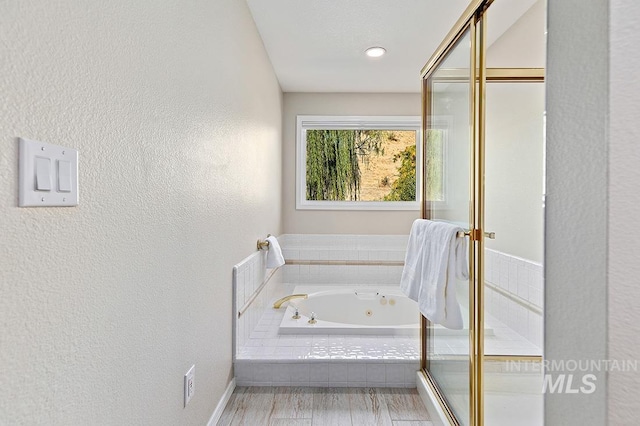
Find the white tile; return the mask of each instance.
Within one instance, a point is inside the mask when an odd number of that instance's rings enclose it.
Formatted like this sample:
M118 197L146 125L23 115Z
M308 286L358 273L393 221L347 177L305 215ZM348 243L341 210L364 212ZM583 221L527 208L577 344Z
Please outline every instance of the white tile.
M329 363L329 383L333 384L340 382L346 382L348 375L348 367L346 363L334 362Z
M519 267L518 273L517 290L517 295L525 300L529 300L529 293L528 274L525 267L522 270L525 272L522 274L520 273L521 269Z
M529 313L528 309L522 306L517 305L516 311L517 315L517 323L520 328L520 331L518 331L522 336L526 337L529 335L528 326L529 328L528 317L528 313Z
M405 366L401 364L385 364L385 384L404 384L405 380Z
M320 334L316 335L312 335L312 342L315 346L320 345L328 345L329 343L329 335L325 334Z
M309 359L316 360L328 360L332 359L330 354L326 349L322 349L318 350L319 349L312 348L309 353L307 358Z
M367 383L383 383L386 381L385 364L379 364L367 364Z
M253 382L260 383L272 383L272 364L261 364L259 365L255 365L253 369Z
M407 364L409 365L405 365L405 376L404 383L407 385L416 385L416 373L419 369L419 365L417 364Z
M299 272L302 278L304 279L304 277L309 275L310 273L310 265L299 265Z
M313 339L312 336L302 335L297 335L295 339L294 346L299 347L303 347L308 348L312 346Z
M543 305L543 295L542 291L534 287L530 287L530 302L540 307L544 306Z
M297 340L294 335L294 337L282 337L282 336L277 339L277 346L280 347L292 347L297 346Z
M541 267L539 267L537 272L534 275L534 281L533 283L534 287L539 288L537 289L543 290L544 286L544 281L543 272Z
M405 257L406 254L404 250L393 250L390 254L390 260L398 261L402 261L406 258Z
M500 259L498 253L493 252L492 263L492 267L491 265L492 273L492 279L493 279L492 283L496 285L500 285Z
M505 298L501 295L497 293L496 296L496 311L495 311L497 318L504 323L507 315L506 308L506 303Z
M328 259L331 260L342 260L343 254L342 250L339 250L333 249L328 251Z
M492 282L493 282L493 276L492 274L493 270L492 265L493 267L493 258L492 260L493 255L491 251L487 250L485 250L485 281Z
M330 359L335 360L356 360L358 355L352 352L331 350L329 351L331 354Z
M283 256L285 259L289 259L296 260L300 258L300 251L298 250L287 248L283 248L282 250Z
M253 380L253 365L249 363L238 363L234 365L234 374L237 380L240 380L246 382Z
M348 373L347 377L349 382L366 382L367 378L366 365L361 363L350 363L348 366Z
M275 363L270 365L269 367L272 371L272 376L271 381L275 384L282 384L286 383L286 384L290 383L291 379L291 365L287 363Z
M493 307L494 291L487 287L485 287L485 312L491 315L493 315Z
M530 313L528 318L529 320L529 340L535 345L539 348L542 348L543 342L542 343L543 328L543 324L541 316L535 313Z
M290 276L298 277L300 274L300 270L299 265L287 265L285 266L287 270L287 271Z
M510 259L509 264L509 279L508 277L509 286L508 288L511 293L517 294L518 286L518 267L516 259Z
M509 299L505 299L505 304L507 311L507 319L504 323L508 326L513 330L517 332L516 328L517 317L516 306L517 306L514 302Z
M504 323L513 330L519 333L518 329L517 320L516 304L509 299L505 299L505 304L507 312L507 319Z
M299 385L308 384L310 379L310 365L307 363L291 363L290 366L290 378L291 384Z
M528 281L530 286L534 286L534 278L536 271L535 273L534 265L530 263L527 266Z
M329 379L329 363L311 363L309 370L309 382L321 382L328 383Z
M498 285L502 288L508 290L509 286L509 264L506 258L502 255L500 255L499 268L499 281Z
M242 287L240 270L236 267L234 267L233 280L233 284L235 292L236 300L235 300L238 305L241 303L241 299L242 295L240 294L243 290Z
M317 277L327 277L331 272L333 267L332 266L324 265L319 265L318 268L318 273ZM331 281L326 281L329 282Z
M293 349L295 348L291 347L276 347L274 353L275 356L279 359L292 359Z
M296 359L300 360L309 358L310 351L310 347L294 347L293 349L292 347L291 357L292 359Z
M247 317L245 320L243 324L242 334L245 339L245 341L249 338L252 332L252 327Z

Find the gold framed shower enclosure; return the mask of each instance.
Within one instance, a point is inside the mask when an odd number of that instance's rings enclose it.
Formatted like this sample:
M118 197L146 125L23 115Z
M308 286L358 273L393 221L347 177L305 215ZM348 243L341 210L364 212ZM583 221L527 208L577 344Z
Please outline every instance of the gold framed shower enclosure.
M469 103L469 126L470 148L468 165L458 163L459 167L469 167L469 195L468 218L469 230L465 235L469 240L469 328L468 379L469 400L468 409L468 425L484 426L483 370L484 354L484 239L494 237L491 233L485 232L485 196L484 192L485 158L485 98L487 82L540 82L544 80L544 70L537 68L486 68L486 12L494 0L473 0L421 71L422 85L422 152L427 153L428 136L437 115L433 110L434 78L439 83L468 83ZM459 420L447 400L446 392L430 372L429 348L432 330L426 318L421 316L421 370L431 390L452 425L459 425L466 421ZM466 42L468 36L469 57L464 68L442 67L448 56L462 41ZM427 184L422 185L421 218L434 219L434 212L427 197ZM422 181L427 182L427 162L423 160Z

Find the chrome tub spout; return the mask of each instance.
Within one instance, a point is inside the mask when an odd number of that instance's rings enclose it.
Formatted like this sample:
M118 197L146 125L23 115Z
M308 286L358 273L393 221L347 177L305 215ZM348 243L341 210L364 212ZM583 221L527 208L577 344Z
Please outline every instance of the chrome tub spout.
M273 307L275 309L279 309L283 303L290 301L290 300L299 298L302 299L307 299L309 295L305 294L293 294L284 297L274 302Z

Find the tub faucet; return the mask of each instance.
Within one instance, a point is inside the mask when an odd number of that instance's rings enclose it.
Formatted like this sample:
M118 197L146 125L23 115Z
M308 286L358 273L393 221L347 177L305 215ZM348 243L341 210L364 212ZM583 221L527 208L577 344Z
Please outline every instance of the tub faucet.
M273 307L275 309L279 309L283 303L290 301L290 300L299 298L302 299L307 299L309 295L305 294L293 294L284 297L274 302Z
M309 320L308 321L309 324L316 324L317 322L315 315L316 315L315 312L311 312L311 315Z

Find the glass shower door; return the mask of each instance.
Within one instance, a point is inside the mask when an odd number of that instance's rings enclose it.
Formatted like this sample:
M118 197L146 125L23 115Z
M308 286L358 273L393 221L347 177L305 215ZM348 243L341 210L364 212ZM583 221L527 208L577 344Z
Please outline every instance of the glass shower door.
M542 315L543 311L542 294L543 227L544 143L544 106L545 90L542 76L537 80L491 81L487 83L486 98L487 117L486 121L485 224L487 229L495 232L495 239L485 240L485 331L484 347L486 371L485 376L485 417L487 425L509 425L534 426L543 424ZM530 70L523 69L518 71L523 79Z
M425 127L424 168L424 216L430 219L453 223L466 230L473 228L473 187L472 182L474 137L472 132L473 126L472 108L473 104L472 81L474 68L472 50L472 29L467 29L433 72L424 81L424 123ZM462 330L452 330L426 322L426 369L441 398L446 400L453 415L462 424L471 424L473 418L471 404L473 400L470 370L473 357L470 342L470 307L472 303L470 296L470 281L466 280L453 283L463 316L464 326Z

